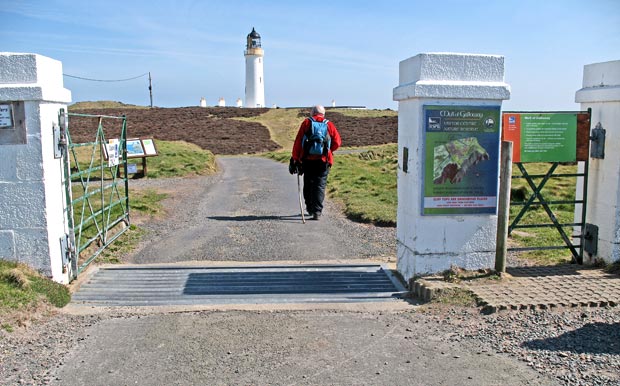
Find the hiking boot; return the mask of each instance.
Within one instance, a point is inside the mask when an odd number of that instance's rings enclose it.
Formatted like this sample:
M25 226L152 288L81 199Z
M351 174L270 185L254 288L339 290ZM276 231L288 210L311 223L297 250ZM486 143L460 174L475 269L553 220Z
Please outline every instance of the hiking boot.
M312 215L312 219L315 220L319 220L321 215L321 213L316 212L318 213L313 213Z

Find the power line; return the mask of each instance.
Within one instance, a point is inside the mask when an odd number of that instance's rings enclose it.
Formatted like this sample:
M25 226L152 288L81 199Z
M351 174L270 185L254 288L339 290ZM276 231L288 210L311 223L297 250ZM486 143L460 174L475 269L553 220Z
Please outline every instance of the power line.
M77 79L89 81L106 82L120 82L132 80L149 75L149 73L146 73L133 77L125 79L111 80L94 79L81 77L67 74L63 74L64 76Z

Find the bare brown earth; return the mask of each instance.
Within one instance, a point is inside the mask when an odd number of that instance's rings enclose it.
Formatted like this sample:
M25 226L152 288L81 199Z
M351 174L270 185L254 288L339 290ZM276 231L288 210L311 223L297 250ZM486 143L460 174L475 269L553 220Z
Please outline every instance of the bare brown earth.
M71 114L82 114L112 116L118 117L125 115L127 119L127 137L150 137L159 140L174 141L181 140L195 144L216 154L253 154L280 149L278 144L271 140L268 128L258 123L237 120L233 118L259 116L269 109L247 109L232 107L183 107L181 108L119 108L71 110ZM361 118L348 116L335 112L329 112L329 118L337 127L346 146L366 146L397 142L397 116ZM72 115L68 118L72 141L77 143L94 141L94 132L98 126L98 119ZM120 120L105 118L102 121L106 138L118 137L120 132ZM309 113L300 109L300 122Z

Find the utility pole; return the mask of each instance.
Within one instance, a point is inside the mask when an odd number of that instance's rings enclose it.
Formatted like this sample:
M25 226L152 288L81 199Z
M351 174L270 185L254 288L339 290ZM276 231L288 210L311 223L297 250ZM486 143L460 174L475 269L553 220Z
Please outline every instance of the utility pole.
M152 87L152 83L151 74L149 70L149 85L150 103L150 107L153 108L153 102Z

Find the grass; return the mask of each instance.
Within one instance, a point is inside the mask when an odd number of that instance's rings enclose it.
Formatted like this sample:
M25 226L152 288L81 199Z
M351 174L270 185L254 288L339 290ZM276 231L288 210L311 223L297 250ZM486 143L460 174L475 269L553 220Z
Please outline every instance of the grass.
M521 246L558 246L565 245L556 228L546 227L544 228L536 228L514 229L511 235L511 241ZM563 201L573 201L575 196L576 177L550 178L540 193L546 200ZM571 255L569 250L564 249L560 250L545 250L521 252L520 257L540 263L547 264L557 264L571 261ZM551 220L541 205L531 207L522 219L519 224L550 224ZM511 197L513 201L526 201L533 192L524 178L512 179ZM574 223L574 204L557 204L550 207L560 223ZM546 163L529 163L524 165L529 174L545 174L552 164ZM559 165L554 174L567 174L576 173L577 165ZM517 215L523 206L511 205L510 212L511 222ZM571 227L562 228L570 238L573 232ZM520 176L521 174L517 167L513 167L513 176ZM537 178L533 180L537 186L543 178Z
M131 190L129 196L130 218L132 222L135 217L146 218L146 221L162 216L164 211L161 201L169 195L160 193L153 189L145 189L143 190ZM141 237L145 233L142 229L132 225L130 229L104 250L98 261L111 263L120 262L118 255L125 253L135 248ZM81 235L76 231L76 244L81 248L89 240L99 233L94 220L84 221ZM74 214L77 224L82 217L82 212L85 211L85 219L91 213L87 206L83 206L82 203L74 204ZM118 205L111 208L109 217L111 222L119 218L124 216L123 206ZM96 194L91 199L91 204L95 212L101 208L101 194ZM87 258L90 254L90 249L86 249L80 254L81 258L78 263L82 264L82 258ZM107 234L110 236L119 232L120 228L115 227ZM100 215L97 219L99 226L104 222ZM109 202L109 197L106 197L106 206ZM124 187L120 187L122 195L124 191ZM74 186L74 200L76 191ZM119 199L116 196L114 200Z
M46 305L50 305L56 307L63 307L71 300L70 293L67 287L42 276L34 270L23 264L0 260L0 315L3 321L0 327L8 332L12 332L14 323L20 324L20 317L15 317L21 312L28 312Z
M115 101L84 101L82 102L78 102L68 106L68 110L73 111L71 110L88 109L102 109L111 108L115 109L120 108L150 108L146 106L142 106L127 104L121 102Z
M121 256L133 251L139 244L147 232L144 228L140 227L139 224L159 218L165 215L165 211L161 202L169 196L165 193L161 193L154 189L145 189L141 190L132 190L130 193L130 218L132 223L129 228L117 239L111 244L96 258L95 263L117 264L122 263Z
M279 145L283 149L290 152L302 119L298 117L299 109L270 109L269 111L256 117L244 118L234 118L242 121L257 122L267 127L270 133L271 139Z
M612 263L605 266L604 271L611 274L616 274L620 275L620 260L617 261Z
M342 114L346 116L350 116L360 118L367 118L382 117L397 116L399 112L394 110L370 109L346 109L337 108L333 109L327 109L327 116L331 112L336 112Z
M205 175L213 173L216 171L215 157L212 152L202 149L198 146L184 141L163 141L157 140L156 144L159 155L154 157L147 157L147 178L155 178L184 177L195 175ZM75 148L75 153L80 170L84 171L88 169L92 161L93 167L101 164L101 149L89 146ZM128 160L128 164L137 164L138 174L134 174L132 177L137 178L142 176L142 158L132 158ZM111 179L112 175L108 167L104 166L104 179ZM101 176L101 170L93 171L92 178ZM73 166L76 161L72 155L71 160ZM74 167L72 173L78 170ZM122 171L122 164L118 169ZM103 165L108 165L106 160Z
M138 245L146 233L144 229L132 224L127 231L104 250L95 260L96 263L111 264L118 264L122 263L121 256L134 250Z
M474 294L470 291L459 287L453 288L447 288L440 291L434 296L430 303L433 304L440 304L452 306L467 307L476 307L478 303Z
M216 170L215 157L212 152L203 149L196 145L182 141L156 141L159 156L147 158L147 178L154 178L185 177L195 175L206 175L214 173ZM138 168L141 167L141 159L133 159L139 164Z

